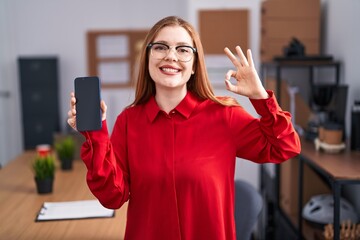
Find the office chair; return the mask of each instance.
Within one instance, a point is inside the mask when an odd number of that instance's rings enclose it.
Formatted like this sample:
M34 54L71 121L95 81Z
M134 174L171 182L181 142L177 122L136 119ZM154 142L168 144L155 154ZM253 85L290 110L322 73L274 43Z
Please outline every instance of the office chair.
M251 185L243 180L235 179L235 220L237 240L250 240L252 237L253 231L263 207L263 200L261 194Z

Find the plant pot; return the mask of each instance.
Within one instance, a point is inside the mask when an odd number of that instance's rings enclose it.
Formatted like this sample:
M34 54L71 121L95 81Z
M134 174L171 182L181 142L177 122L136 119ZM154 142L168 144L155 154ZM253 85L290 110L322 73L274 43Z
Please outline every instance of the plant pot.
M73 160L71 157L70 159L66 158L67 159L61 159L61 169L64 170L71 170L73 166Z
M36 185L38 194L43 194L52 193L53 189L53 184L54 178L39 179L35 178Z

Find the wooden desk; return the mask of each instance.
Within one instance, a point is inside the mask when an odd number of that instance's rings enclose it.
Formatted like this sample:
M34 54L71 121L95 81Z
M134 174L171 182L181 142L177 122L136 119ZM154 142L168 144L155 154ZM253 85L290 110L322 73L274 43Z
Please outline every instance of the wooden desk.
M328 68L333 70L334 74L334 81L331 82L339 86L340 80L340 62L336 61L311 61L313 60L299 61L290 60L288 61L282 61L262 62L260 72L261 78L264 82L271 74L275 76L276 84L276 97L281 107L282 105L281 93L284 70L295 69L305 69L308 73L309 96L312 96L312 90L318 77L315 70L318 69ZM341 165L344 164L337 156L331 156L328 154L315 153L314 147L310 147L304 146L303 152L300 156L300 167L305 163L326 178L328 178L331 183L333 191L338 191L338 185L343 184L342 177L348 176L347 170L339 168L335 171L329 170L328 167L333 166L333 169L336 169L335 164ZM274 177L268 174L261 164L260 169L261 177L260 181L261 185L261 191L268 195L274 195L271 197L266 197L268 210L274 217L278 213L282 215L280 204L280 184L282 180L280 176L282 166L279 164L274 166ZM275 218L271 216L266 220L269 227L265 230L275 234L282 231L282 229L278 230L274 223L270 220ZM299 227L297 235L301 235L302 231L301 211L299 210ZM298 183L301 188L299 191L301 201L298 202L299 206L302 204L302 181ZM344 184L353 183L353 175ZM321 157L314 160L313 157L318 155ZM330 165L326 164L332 161L335 165ZM334 196L338 197L340 194L334 192ZM312 106L312 101L309 100L309 106ZM335 216L335 223L338 221L337 216ZM299 179L303 177L302 173ZM295 229L291 228L291 232Z
M123 239L125 229L127 204L115 212L115 218L101 218L78 220L70 220L39 222L34 222L40 208L45 201L65 201L95 199L86 184L86 168L84 164L81 160L74 160L73 171L62 171L58 166L55 176L54 188L52 194L41 195L37 194L33 174L31 170L30 165L35 153L31 151L22 154L12 161L0 171L0 239L6 239L10 240L17 239L53 239Z
M299 168L299 193L298 197L299 201L298 212L298 222L299 234L302 235L302 219L301 215L303 206L302 200L303 188L303 165L306 164L327 180L332 188L334 199L334 239L339 239L340 227L335 227L340 225L340 204L341 188L343 185L354 184L360 184L360 152L350 151L347 149L345 152L337 154L331 154L320 151L316 151L313 143L308 141L302 140L302 150L300 155Z

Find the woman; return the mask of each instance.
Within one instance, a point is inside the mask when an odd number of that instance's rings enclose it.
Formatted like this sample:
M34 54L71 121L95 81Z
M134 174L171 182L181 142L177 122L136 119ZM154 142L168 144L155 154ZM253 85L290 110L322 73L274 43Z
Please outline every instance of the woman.
M280 109L272 92L264 89L255 69L250 49L245 57L240 47L236 47L238 58L226 47L225 52L236 68L227 72L225 76L226 89L249 98L261 117L260 119L252 117L231 98L219 98L214 96L206 71L203 51L199 36L190 24L178 17L167 17L156 23L148 33L141 53L139 74L134 102L119 115L109 139L106 123L106 103L101 102L103 125L102 130L82 132L86 139L80 154L88 169L87 180L90 189L105 207L117 209L129 200L125 239L168 239L172 240L185 239L227 240L236 238L234 219L234 173L236 156L259 163L280 163L300 153L300 141L291 123L290 115ZM72 92L68 123L76 130L76 120L75 98ZM236 79L236 86L229 81L231 77Z

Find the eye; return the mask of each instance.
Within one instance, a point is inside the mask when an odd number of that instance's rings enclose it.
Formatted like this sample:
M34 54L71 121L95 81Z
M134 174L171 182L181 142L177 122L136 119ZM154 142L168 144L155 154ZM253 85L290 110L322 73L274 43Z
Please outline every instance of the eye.
M168 46L161 44L154 44L152 48L154 49L152 50L159 51L166 51L170 48Z
M181 46L177 48L177 52L180 54L188 54L192 52L190 51L192 51L190 47L185 46Z

